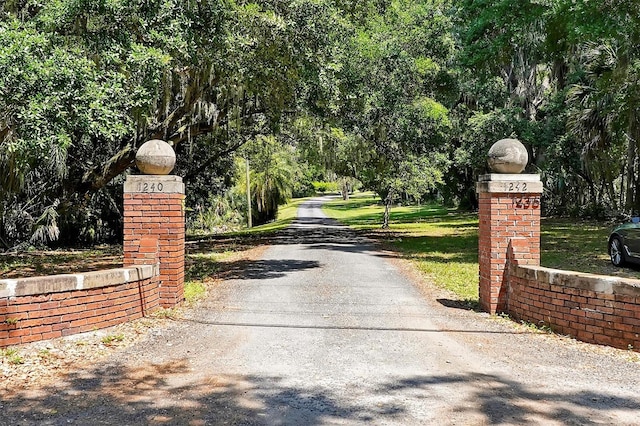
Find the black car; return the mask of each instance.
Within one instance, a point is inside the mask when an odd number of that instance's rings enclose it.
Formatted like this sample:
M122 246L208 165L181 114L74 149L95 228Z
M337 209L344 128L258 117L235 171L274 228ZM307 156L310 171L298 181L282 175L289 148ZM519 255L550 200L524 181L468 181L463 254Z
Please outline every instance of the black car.
M621 266L627 263L633 263L640 264L640 217L634 217L631 222L620 225L613 229L609 237L608 247L608 251L612 264L616 266Z

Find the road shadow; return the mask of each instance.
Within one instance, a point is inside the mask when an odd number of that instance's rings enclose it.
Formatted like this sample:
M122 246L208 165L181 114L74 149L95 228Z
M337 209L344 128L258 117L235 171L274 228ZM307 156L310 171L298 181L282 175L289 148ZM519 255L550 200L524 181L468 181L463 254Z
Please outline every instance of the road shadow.
M435 300L443 306L448 308L464 310L471 311L480 312L480 306L478 301L470 300L460 300L441 298Z
M629 420L640 416L640 398L630 398L618 396L607 392L583 391L548 391L538 388L529 388L520 383L495 374L467 373L461 374L422 376L400 379L380 388L379 393L387 394L403 393L408 390L421 391L428 395L438 394L438 388L449 386L462 392L466 389L472 390L465 398L451 402L450 412L472 416L480 414L485 418L482 424L538 424L553 423L586 425L591 424L611 424L616 418L612 411L628 413Z
M420 421L412 411L417 407L446 406L447 412L462 420L474 419L484 424L542 424L546 423L581 424L610 424L618 413L633 419L640 413L640 401L603 391L568 390L560 392L528 387L500 375L475 373L436 375L419 375L395 378L381 377L378 384L353 386L358 396L340 394L335 388L312 383L293 386L279 376L194 374L187 360L177 359L168 362L131 367L120 363L109 363L93 369L66 374L54 384L36 391L24 389L1 390L2 405L1 426L91 424L116 425L203 425L207 424L264 425L282 424L297 425L388 423L397 424ZM429 414L438 424L446 421L434 412Z
M351 229L335 220L327 218L310 217L296 218L287 229L277 231L258 234L214 235L203 237L187 242L186 249L188 254L201 254L206 253L245 250L259 246L268 245L286 245L322 243L345 244L352 244L356 242L370 242L367 233Z
M221 274L221 278L226 279L251 279L266 280L279 278L294 272L317 268L321 266L320 262L294 259L280 259L276 260L259 260L249 261L245 260L232 263L230 268L226 270Z
M188 379L194 376L186 360L176 360L170 362L133 367L111 363L92 370L70 373L55 384L34 392L28 390L0 391L2 402L1 426L32 425L138 425L270 425L279 424L302 425L320 425L342 420L350 420L356 423L365 423L376 419L394 419L403 410L396 408L383 407L365 408L343 402L332 390L311 385L302 387L286 385L281 377L265 376L229 376L201 375L199 380Z
M318 248L350 252L364 252L387 257L390 253L377 253L374 244L365 233L355 231L331 218L297 218L287 229L266 234L252 235L230 235L212 236L193 241L186 245L186 280L224 279L267 279L278 278L294 272L321 267L320 262L291 259L269 260L247 260L219 261L199 255L214 253L237 252L263 246L284 245L305 245L309 248Z
M204 280L208 278L231 280L235 279L240 280L267 280L279 278L292 273L321 267L321 263L317 261L312 261L293 259L249 260L244 259L227 262L221 262L206 258L202 258L190 262L186 276L187 281L196 279L200 280Z

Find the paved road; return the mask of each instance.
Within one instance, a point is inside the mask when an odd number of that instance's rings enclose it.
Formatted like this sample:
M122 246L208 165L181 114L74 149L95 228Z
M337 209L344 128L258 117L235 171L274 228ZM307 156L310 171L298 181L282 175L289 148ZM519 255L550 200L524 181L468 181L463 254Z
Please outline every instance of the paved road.
M613 352L520 329L478 313L461 310L432 290L425 294L398 269L396 262L350 231L323 217L318 199L302 205L296 224L273 242L260 260L247 264L241 276L224 283L204 305L168 329L156 333L133 350L92 369L78 372L57 386L14 400L5 413L5 424L244 424L289 425L350 424L410 425L427 424L640 424L640 366Z

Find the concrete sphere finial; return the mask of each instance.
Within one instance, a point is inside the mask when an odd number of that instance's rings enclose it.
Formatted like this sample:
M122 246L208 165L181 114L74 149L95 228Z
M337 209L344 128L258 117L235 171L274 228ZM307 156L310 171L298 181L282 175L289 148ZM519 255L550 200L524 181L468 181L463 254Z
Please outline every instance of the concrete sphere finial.
M167 175L172 171L175 165L176 159L175 153L172 147L165 141L155 139L145 142L138 150L136 156L136 165L142 173L150 175Z
M490 149L488 155L488 164L493 172L507 174L518 174L525 170L528 163L528 151L522 143L516 139L502 139L495 143Z

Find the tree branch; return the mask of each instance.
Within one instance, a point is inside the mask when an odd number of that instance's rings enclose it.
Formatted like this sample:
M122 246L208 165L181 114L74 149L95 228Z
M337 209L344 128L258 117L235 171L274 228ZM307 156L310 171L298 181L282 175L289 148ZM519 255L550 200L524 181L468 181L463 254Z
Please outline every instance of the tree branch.
M220 158L229 154L235 151L241 147L248 142L249 138L244 138L241 142L234 144L226 149L222 151L216 153L210 156L195 169L190 172L183 177L184 181L186 182L190 180L202 172L207 168L211 166L212 163Z
M80 183L76 187L74 192L81 193L86 193L99 190L105 186L113 179L135 164L135 157L136 151L131 144L128 144L105 163L95 167L85 172Z

